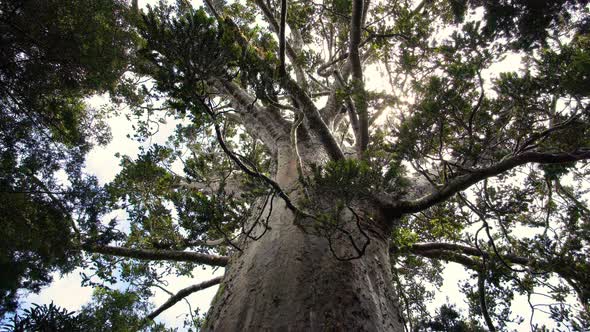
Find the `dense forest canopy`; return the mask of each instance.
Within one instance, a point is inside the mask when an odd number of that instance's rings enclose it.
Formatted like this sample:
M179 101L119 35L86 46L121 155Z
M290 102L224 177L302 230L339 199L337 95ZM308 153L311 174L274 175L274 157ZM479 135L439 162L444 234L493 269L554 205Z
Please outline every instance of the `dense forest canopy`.
M82 330L118 329L167 329L152 319L193 292L222 283L208 316L191 316L186 325L213 329L232 317L231 295L238 298L251 266L262 290L273 282L272 251L256 252L256 248L275 249L285 262L308 260L309 269L353 272L381 282L369 290L342 289L342 293L370 293L392 305L379 314L395 323L391 311L407 330L505 330L520 322L540 331L547 319L579 331L590 329L590 211L588 206L590 143L590 17L587 0L416 1L332 0L311 1L277 0L162 2L144 9L122 0L0 0L0 316L16 311L22 291L37 292L52 282L51 273L86 268L84 284L95 288L93 301L74 315L53 306L33 307L12 324L26 330L47 322ZM105 186L85 170L85 156L94 146L107 144L111 136L107 120L114 112L124 112L136 122L131 137L145 144L137 157L120 156L120 173ZM453 305L445 305L432 314L427 308L447 262L462 264L468 272L461 286L469 312L462 317ZM226 275L183 289L158 309L148 303L166 275L190 276L199 265L226 266ZM176 125L166 144L149 144L151 136L170 124ZM96 109L87 103L89 97L99 94L110 97L110 106ZM530 307L520 312L510 304L524 295ZM124 210L128 220L104 218L115 210ZM288 297L290 290L278 285L273 291ZM308 249L303 256L280 247ZM281 271L302 270L298 262ZM332 327L337 317L318 324ZM372 263L384 269L371 275Z

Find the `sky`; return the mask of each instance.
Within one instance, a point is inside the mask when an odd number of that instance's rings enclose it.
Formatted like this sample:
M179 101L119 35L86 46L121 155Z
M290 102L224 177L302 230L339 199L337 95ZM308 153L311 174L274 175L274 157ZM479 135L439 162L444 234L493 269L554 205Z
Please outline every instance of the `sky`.
M109 120L113 136L112 141L106 146L94 148L88 155L86 165L86 171L97 176L102 185L111 181L120 170L119 161L115 154L127 155L133 158L138 154L141 144L127 137L128 133L132 132L132 122L128 121L123 112ZM91 299L92 287L81 287L80 268L71 273L63 276L55 275L54 282L38 294L30 294L24 299L24 303L31 303L44 304L52 302L71 311L78 310ZM449 263L443 274L444 282L431 307L439 307L450 300L460 308L467 309L462 300L463 296L459 291L458 282L467 278L467 274L462 266L454 263ZM195 278L169 276L165 279L168 284L167 289L174 293L183 288L223 274L223 269L199 268L194 270ZM182 331L182 323L184 316L189 311L185 301L180 301L173 307L167 310L157 317L156 321L164 322L167 326L177 327ZM206 312L213 297L219 287L215 286L199 292L194 293L187 298L193 309L199 308L201 312ZM510 55L502 62L494 65L489 71L490 77L502 71L512 71L522 66L518 55ZM164 143L172 132L174 125L170 124L162 126L160 131L150 142L142 143L146 148L151 143ZM521 297L515 300L513 311L521 313L526 319L529 311L525 298ZM156 307L165 302L170 296L163 291L155 288L155 295L152 300ZM387 85L379 79L380 75L366 74L376 79L366 83L369 89L379 89ZM94 107L98 107L108 102L106 98L98 96L90 99L88 103ZM509 326L517 331L528 331L530 327L526 323L519 326ZM106 218L116 216L123 221L126 217L124 212L116 211ZM153 4L156 0L139 2L140 7L144 7L148 2Z

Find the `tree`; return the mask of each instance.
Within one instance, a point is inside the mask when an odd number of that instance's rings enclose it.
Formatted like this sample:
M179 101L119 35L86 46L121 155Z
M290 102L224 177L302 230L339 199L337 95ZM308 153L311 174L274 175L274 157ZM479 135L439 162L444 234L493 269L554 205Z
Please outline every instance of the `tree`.
M516 294L527 296L532 310L545 310L556 321L581 330L588 327L590 308L589 252L590 224L586 197L590 149L589 134L590 40L586 0L527 1L412 1L327 0L320 3L282 0L231 2L207 0L201 9L182 1L172 5L162 3L139 16L135 11L128 17L142 39L129 71L134 80L121 81L111 96L127 103L139 120L135 138L145 141L166 122L176 121L175 134L167 144L145 148L137 158L121 157L121 173L102 189L90 185L80 190L94 207L91 222L70 217L81 209L71 208L69 218L80 234L72 236L72 249L88 253L96 275L85 279L89 283L122 279L148 299L152 287L162 287L162 276L169 273L190 275L196 264L226 267L224 276L182 290L145 318L146 322L191 293L219 283L219 290L203 325L203 330L344 330L399 331L430 324L451 324L458 329L479 324L457 322L457 313L451 306L440 310L440 319L427 322L425 303L432 295L423 283L439 284L444 261L463 264L472 274L463 286L471 315L493 332L515 319L510 304ZM96 222L109 209L126 208L131 230L123 233L112 220L107 226ZM521 69L499 73L493 67L508 55L521 59ZM536 295L544 292L553 303L536 303Z
M425 319L419 322L416 327L416 331L443 331L447 332L452 331L456 332L465 331L486 331L477 325L472 326L461 319L460 313L451 305L442 305L437 311L437 316L427 320Z
M6 331L63 331L67 330L72 331L76 331L80 330L83 323L78 317L74 316L74 312L69 312L65 309L57 307L52 302L48 305L40 306L36 305L31 308L24 310L23 318L16 314L11 321L2 325L2 329Z
M86 104L85 97L113 90L127 66L134 34L130 30L125 16L129 15L127 4L120 1L57 1L13 0L0 2L0 80L0 217L2 241L0 245L0 316L15 308L19 287L36 291L51 281L50 273L58 269L67 272L80 263L75 244L80 234L75 224L86 223L94 224L101 210L96 179L83 175L84 155L95 145L107 142L110 134L105 122L106 110L94 110ZM60 184L59 171L70 181L68 186Z
M13 316L11 320L1 325L2 331L14 331L18 332L33 331L51 332L58 331L129 331L130 327L141 326L144 318L149 312L150 308L148 304L139 302L141 296L132 292L123 292L98 287L94 292L92 302L84 306L80 312L70 312L51 303L43 306L36 305L24 310L21 315L17 314ZM150 331L169 331L161 324L150 324Z

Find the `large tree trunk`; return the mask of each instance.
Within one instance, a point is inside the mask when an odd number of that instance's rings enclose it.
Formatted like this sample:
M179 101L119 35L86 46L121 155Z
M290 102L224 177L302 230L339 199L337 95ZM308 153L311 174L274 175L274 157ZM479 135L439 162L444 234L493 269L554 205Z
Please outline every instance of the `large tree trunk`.
M264 236L256 241L249 241L230 261L222 284L208 314L205 331L403 331L396 295L392 287L392 278L387 241L383 231L372 230L367 232L371 239L364 255L360 258L348 261L338 260L330 249L327 239L304 231L295 225L293 213L285 207L284 201L276 200L269 222L270 228ZM340 252L351 252L344 247Z

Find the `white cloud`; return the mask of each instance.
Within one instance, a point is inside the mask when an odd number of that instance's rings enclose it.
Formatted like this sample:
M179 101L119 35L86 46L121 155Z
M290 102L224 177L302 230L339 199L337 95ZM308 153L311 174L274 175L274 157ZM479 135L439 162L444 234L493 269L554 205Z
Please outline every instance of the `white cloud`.
M139 153L139 144L125 135L132 132L132 123L127 120L122 114L112 118L108 122L111 128L113 139L108 145L95 147L87 156L86 165L86 172L97 176L101 184L107 183L113 180L120 170L119 159L114 154L119 153L122 155L127 155L133 158Z
M43 289L37 294L29 294L23 302L23 305L27 307L33 304L38 304L40 305L52 303L51 302L70 311L78 311L82 306L90 301L93 291L91 287L81 287L81 280L80 273L84 270L80 269L76 269L72 273L61 276L57 273L53 274L54 281L51 286Z

